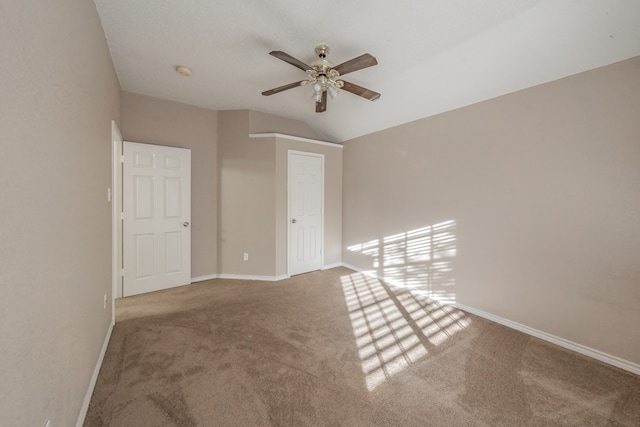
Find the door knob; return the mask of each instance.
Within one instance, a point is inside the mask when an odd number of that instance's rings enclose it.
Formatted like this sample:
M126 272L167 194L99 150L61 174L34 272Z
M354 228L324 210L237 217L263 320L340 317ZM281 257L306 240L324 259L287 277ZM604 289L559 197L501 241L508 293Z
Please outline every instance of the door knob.
M292 223L295 223L293 224L297 223L297 220L296 219L292 219Z
M184 227L188 227L189 226L189 222L184 222L183 225Z

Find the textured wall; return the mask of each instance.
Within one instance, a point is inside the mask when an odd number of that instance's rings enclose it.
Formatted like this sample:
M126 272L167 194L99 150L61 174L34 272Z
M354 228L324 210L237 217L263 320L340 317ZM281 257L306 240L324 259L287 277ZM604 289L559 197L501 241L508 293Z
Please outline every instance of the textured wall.
M373 269L400 282L423 287L435 294L636 363L640 363L640 262L640 57L636 58L345 142L344 157L344 261L364 269Z
M219 239L218 243L219 265L218 274L275 276L275 145L268 143L263 139L249 139L249 110L220 111L218 136L219 144L219 202L218 207L219 217ZM243 261L243 252L249 253L249 261Z
M137 142L191 149L192 168L191 222L192 226L191 247L192 261L191 270L192 278L215 274L217 270L217 134L218 119L216 111L130 93L122 92L122 133L125 141Z
M0 46L3 75L0 81L0 127L2 131L0 165L0 376L0 426L43 426L49 418L55 427L75 424L111 320L111 206L107 201L107 188L111 186L111 120L120 121L120 90L94 4L91 0L32 1L3 2L0 8ZM103 310L103 294L109 297L107 308Z
M292 120L247 110L221 111L219 115L219 202L218 206L219 230L218 252L219 256L219 274L249 275L274 277L286 275L286 245L287 149L325 153L325 265L341 261L342 203L341 189L342 175L342 149L272 137L249 138L251 128L257 133L264 132L287 133L297 129L305 134L306 124ZM243 252L249 253L249 261L243 261Z
M304 123L272 115L245 110L219 112L131 93L122 92L122 132L125 140L192 149L192 277L216 274L229 274L267 276L276 276L276 254L283 251L276 249L276 216L282 212L276 212L276 159L274 138L249 138L249 132L290 132L317 137ZM331 224L328 228L328 260L339 262L341 255L341 177L341 164L333 160L328 165L331 170L330 215ZM249 261L242 261L243 252L249 252ZM310 144L294 143L295 146L309 148ZM339 149L322 150L332 152Z

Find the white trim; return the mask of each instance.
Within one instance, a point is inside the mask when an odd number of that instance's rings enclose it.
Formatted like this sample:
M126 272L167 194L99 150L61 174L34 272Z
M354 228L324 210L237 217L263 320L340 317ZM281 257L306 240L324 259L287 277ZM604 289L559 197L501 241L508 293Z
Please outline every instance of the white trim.
M256 133L252 134L248 134L250 138L278 138L287 139L295 141L316 144L338 148L343 148L343 145L336 143L306 138L294 136L278 133Z
M376 278L376 279L385 281L384 277L377 274L375 270L365 270L363 269L347 263L342 262L342 266L355 271L363 274L370 277Z
M640 375L640 365L603 352L536 329L529 327L499 316L462 304L448 300L440 302L451 305L459 309L500 324L567 349L638 375ZM368 276L373 277L391 284L373 270L364 270L347 263L342 263L343 266L350 269ZM432 299L437 300L437 298L429 297Z
M115 299L121 297L122 286L121 269L122 250L121 231L121 212L122 203L121 188L122 166L121 160L123 138L114 120L112 120L112 182L111 186L112 224L112 293L111 297L112 307L112 322L115 323Z
M109 326L108 330L91 379L77 420L76 427L82 427L84 423L92 396L97 380L111 336L114 325L114 322L111 322Z
M215 279L219 277L217 274L211 274L213 275L208 275L196 277L192 277L191 279L191 283L194 283L204 281L211 280Z
M344 266L344 264L341 262L336 262L338 263L327 264L322 267L321 270L326 270Z
M216 278L223 279L244 280L267 281L278 281L283 280L289 278L289 275L273 276L268 276L248 275L226 274L218 274Z
M565 339L518 323L505 318L471 307L456 302L453 304L456 308L495 322L535 337L600 361L617 367L640 376L640 365L625 360Z

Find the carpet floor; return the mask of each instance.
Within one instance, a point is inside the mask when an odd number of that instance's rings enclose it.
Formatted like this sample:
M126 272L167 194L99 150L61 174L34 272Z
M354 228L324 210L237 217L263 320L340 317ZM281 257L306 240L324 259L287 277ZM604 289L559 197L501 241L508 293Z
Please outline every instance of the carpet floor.
M116 301L116 322L85 420L85 426L554 426L640 426L640 377L519 332L341 267L274 282L218 279Z

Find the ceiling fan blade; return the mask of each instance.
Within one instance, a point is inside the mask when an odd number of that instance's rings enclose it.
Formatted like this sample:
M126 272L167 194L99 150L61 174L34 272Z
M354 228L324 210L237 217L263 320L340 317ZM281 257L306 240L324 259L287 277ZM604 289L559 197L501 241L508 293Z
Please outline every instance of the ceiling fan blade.
M374 101L380 98L381 94L366 88L357 85L343 80L344 85L343 85L342 89L372 101Z
M321 98L321 102L316 102L316 112L318 113L325 112L327 107L327 93L328 92L324 91Z
M272 89L262 92L262 95L267 96L269 96L289 89L297 87L303 85L301 84L307 80L303 80L301 81L295 82L285 85Z
M304 71L310 70L313 68L306 64L301 61L282 51L271 51L269 54L296 67Z
M349 73L372 66L377 65L377 59L370 54L366 53L358 57L352 59L336 66L332 68L337 71L342 75Z

